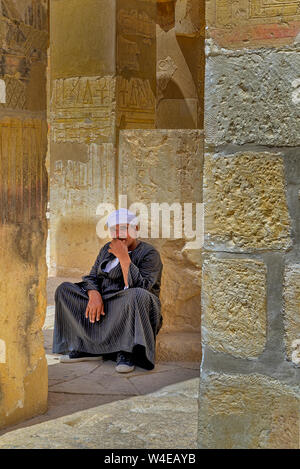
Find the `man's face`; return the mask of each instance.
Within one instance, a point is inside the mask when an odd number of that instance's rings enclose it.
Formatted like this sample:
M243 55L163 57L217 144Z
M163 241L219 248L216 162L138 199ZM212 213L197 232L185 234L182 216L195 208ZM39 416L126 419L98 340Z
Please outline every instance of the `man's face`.
M135 235L137 227L133 227L132 225L126 224L117 224L117 225L110 227L110 233L112 238L115 239L125 240L125 244L129 247L132 244L136 237L136 235Z

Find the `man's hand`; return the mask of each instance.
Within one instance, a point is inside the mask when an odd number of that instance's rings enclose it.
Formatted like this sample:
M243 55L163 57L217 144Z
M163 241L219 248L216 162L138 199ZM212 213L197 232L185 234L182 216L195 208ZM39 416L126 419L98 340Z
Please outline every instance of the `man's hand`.
M108 251L112 253L118 258L120 262L130 259L128 252L128 249L126 244L126 240L114 239L111 240Z
M111 252L119 259L123 275L124 283L127 288L128 286L128 272L131 261L128 251L127 244L126 246L125 240L115 239L113 239L110 244L108 251L109 252Z
M89 300L85 313L85 317L89 319L91 323L93 323L100 320L101 315L105 315L104 309L104 305L103 300L100 293L96 290L89 290L88 292Z

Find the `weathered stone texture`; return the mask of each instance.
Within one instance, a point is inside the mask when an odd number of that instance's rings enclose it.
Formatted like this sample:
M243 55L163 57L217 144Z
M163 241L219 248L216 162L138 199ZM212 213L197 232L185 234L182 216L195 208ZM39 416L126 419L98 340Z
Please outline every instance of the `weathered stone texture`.
M201 187L203 152L202 148L203 140L203 132L196 130L131 130L120 132L119 175L119 195L128 195L127 204L129 209L140 209L132 203L144 203L146 208L147 214L141 213L141 219L149 222L149 231L139 233L142 239L147 239L158 248L161 254L164 267L162 285L162 303L164 318L164 327L168 329L198 331L200 322L200 246L196 246L197 256L189 244L188 237L184 234L183 213L184 203L193 203L194 207L196 203L202 201L202 191ZM182 233L175 238L172 230L174 224L171 216L171 224L170 239L162 232L153 233L150 229L151 223L158 219L151 211L151 203L161 204L166 203L171 207L173 203L177 203L179 208L177 226L182 227ZM162 225L166 226L162 218Z
M2 0L0 3L0 40L2 51L0 79L3 80L5 88L5 100L0 103L0 111L4 109L19 110L42 111L46 109L46 81L45 68L47 57L48 33L47 0L22 0L16 2L12 0Z
M279 46L285 44L292 44L300 30L300 19L299 2L296 0L284 0L280 2L269 0L264 1L260 0L240 0L234 3L229 0L208 0L206 3L206 21L208 28L207 34L212 37L223 47L247 47L267 45L268 46Z
M212 350L231 354L236 357L249 358L255 358L263 352L266 341L266 267L263 262L249 259L217 259L212 257L203 262L202 293L202 342L209 346Z
M46 411L47 405L47 366L43 344L42 328L46 307L46 288L47 268L44 255L47 235L46 211L48 182L45 164L47 142L46 105L46 74L48 31L47 0L0 0L0 35L1 57L0 85L1 89L0 124L0 277L0 427L9 425Z
M156 358L157 362L166 362L170 361L183 362L196 362L200 363L201 359L201 336L200 332L173 332L171 333L162 331L158 334L156 342Z
M300 54L296 51L286 49L281 51L267 50L263 49L258 51L220 51L207 41L206 82L206 87L211 91L206 93L205 114L205 128L207 143L218 145L229 143L236 144L253 143L265 145L284 146L300 145L300 108L298 103L299 85Z
M272 378L257 374L247 375L230 375L214 373L202 374L200 387L199 438L200 448L227 449L299 449L299 395L294 388L287 386Z
M73 77L100 76L111 75L115 72L115 48L116 26L114 19L115 17L115 1L107 0L85 0L84 4L82 0L51 0L50 4L51 28L51 80Z
M182 0L175 3L175 27L176 35L178 36L182 35L183 36L192 37L203 33L204 3L197 0Z
M242 151L237 153L228 155L218 154L207 154L205 158L204 177L205 229L205 246L209 249L236 251L250 251L267 249L271 250L280 249L286 250L292 245L290 236L291 224L286 198L283 159L278 153Z
M287 265L285 270L284 287L284 314L285 336L286 352L288 360L291 360L295 365L300 365L300 264L295 264L291 265Z
M46 305L45 293L46 289L47 267L43 253L46 247L47 228L45 215L47 200L47 176L45 166L47 135L46 123L38 119L19 119L15 117L0 119L0 134L2 143L0 154L1 173L0 177L1 187L0 197L1 201L0 228L1 247L0 252L1 271L0 276L0 321L2 325L0 333L1 348L0 359L0 427L11 424L36 414L45 412L47 407L47 366L43 344L42 327L45 315Z
M117 92L116 96L117 106L117 126L122 129L127 128L155 128L156 96L156 73L155 69L156 55L156 0L117 0L116 5L117 49L116 63L117 79Z
M82 276L85 270L89 272L98 254L101 242L96 233L96 227L98 219L96 212L98 204L103 202L114 203L115 191L115 149L113 144L109 143L87 145L76 143L52 143L51 148L50 190L51 216L50 249L51 253L51 273L58 275L70 274L70 272L76 275Z

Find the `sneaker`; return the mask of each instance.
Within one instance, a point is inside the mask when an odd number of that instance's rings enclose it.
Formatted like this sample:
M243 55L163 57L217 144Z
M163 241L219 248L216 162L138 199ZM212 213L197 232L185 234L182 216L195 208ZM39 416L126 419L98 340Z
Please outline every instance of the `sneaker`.
M119 351L117 355L117 360L116 371L120 373L127 373L133 371L135 367L133 362L132 359L132 354L128 352Z
M75 351L71 351L68 355L64 355L60 358L60 362L63 363L73 363L77 362L102 360L102 355L99 355L91 354L83 352Z

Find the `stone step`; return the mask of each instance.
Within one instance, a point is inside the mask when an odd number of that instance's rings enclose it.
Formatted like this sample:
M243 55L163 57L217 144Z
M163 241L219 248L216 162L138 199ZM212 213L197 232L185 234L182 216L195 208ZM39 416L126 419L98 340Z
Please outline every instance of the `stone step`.
M159 362L169 361L176 362L200 362L201 360L201 336L200 332L168 332L162 331L157 335L156 354L156 360Z

